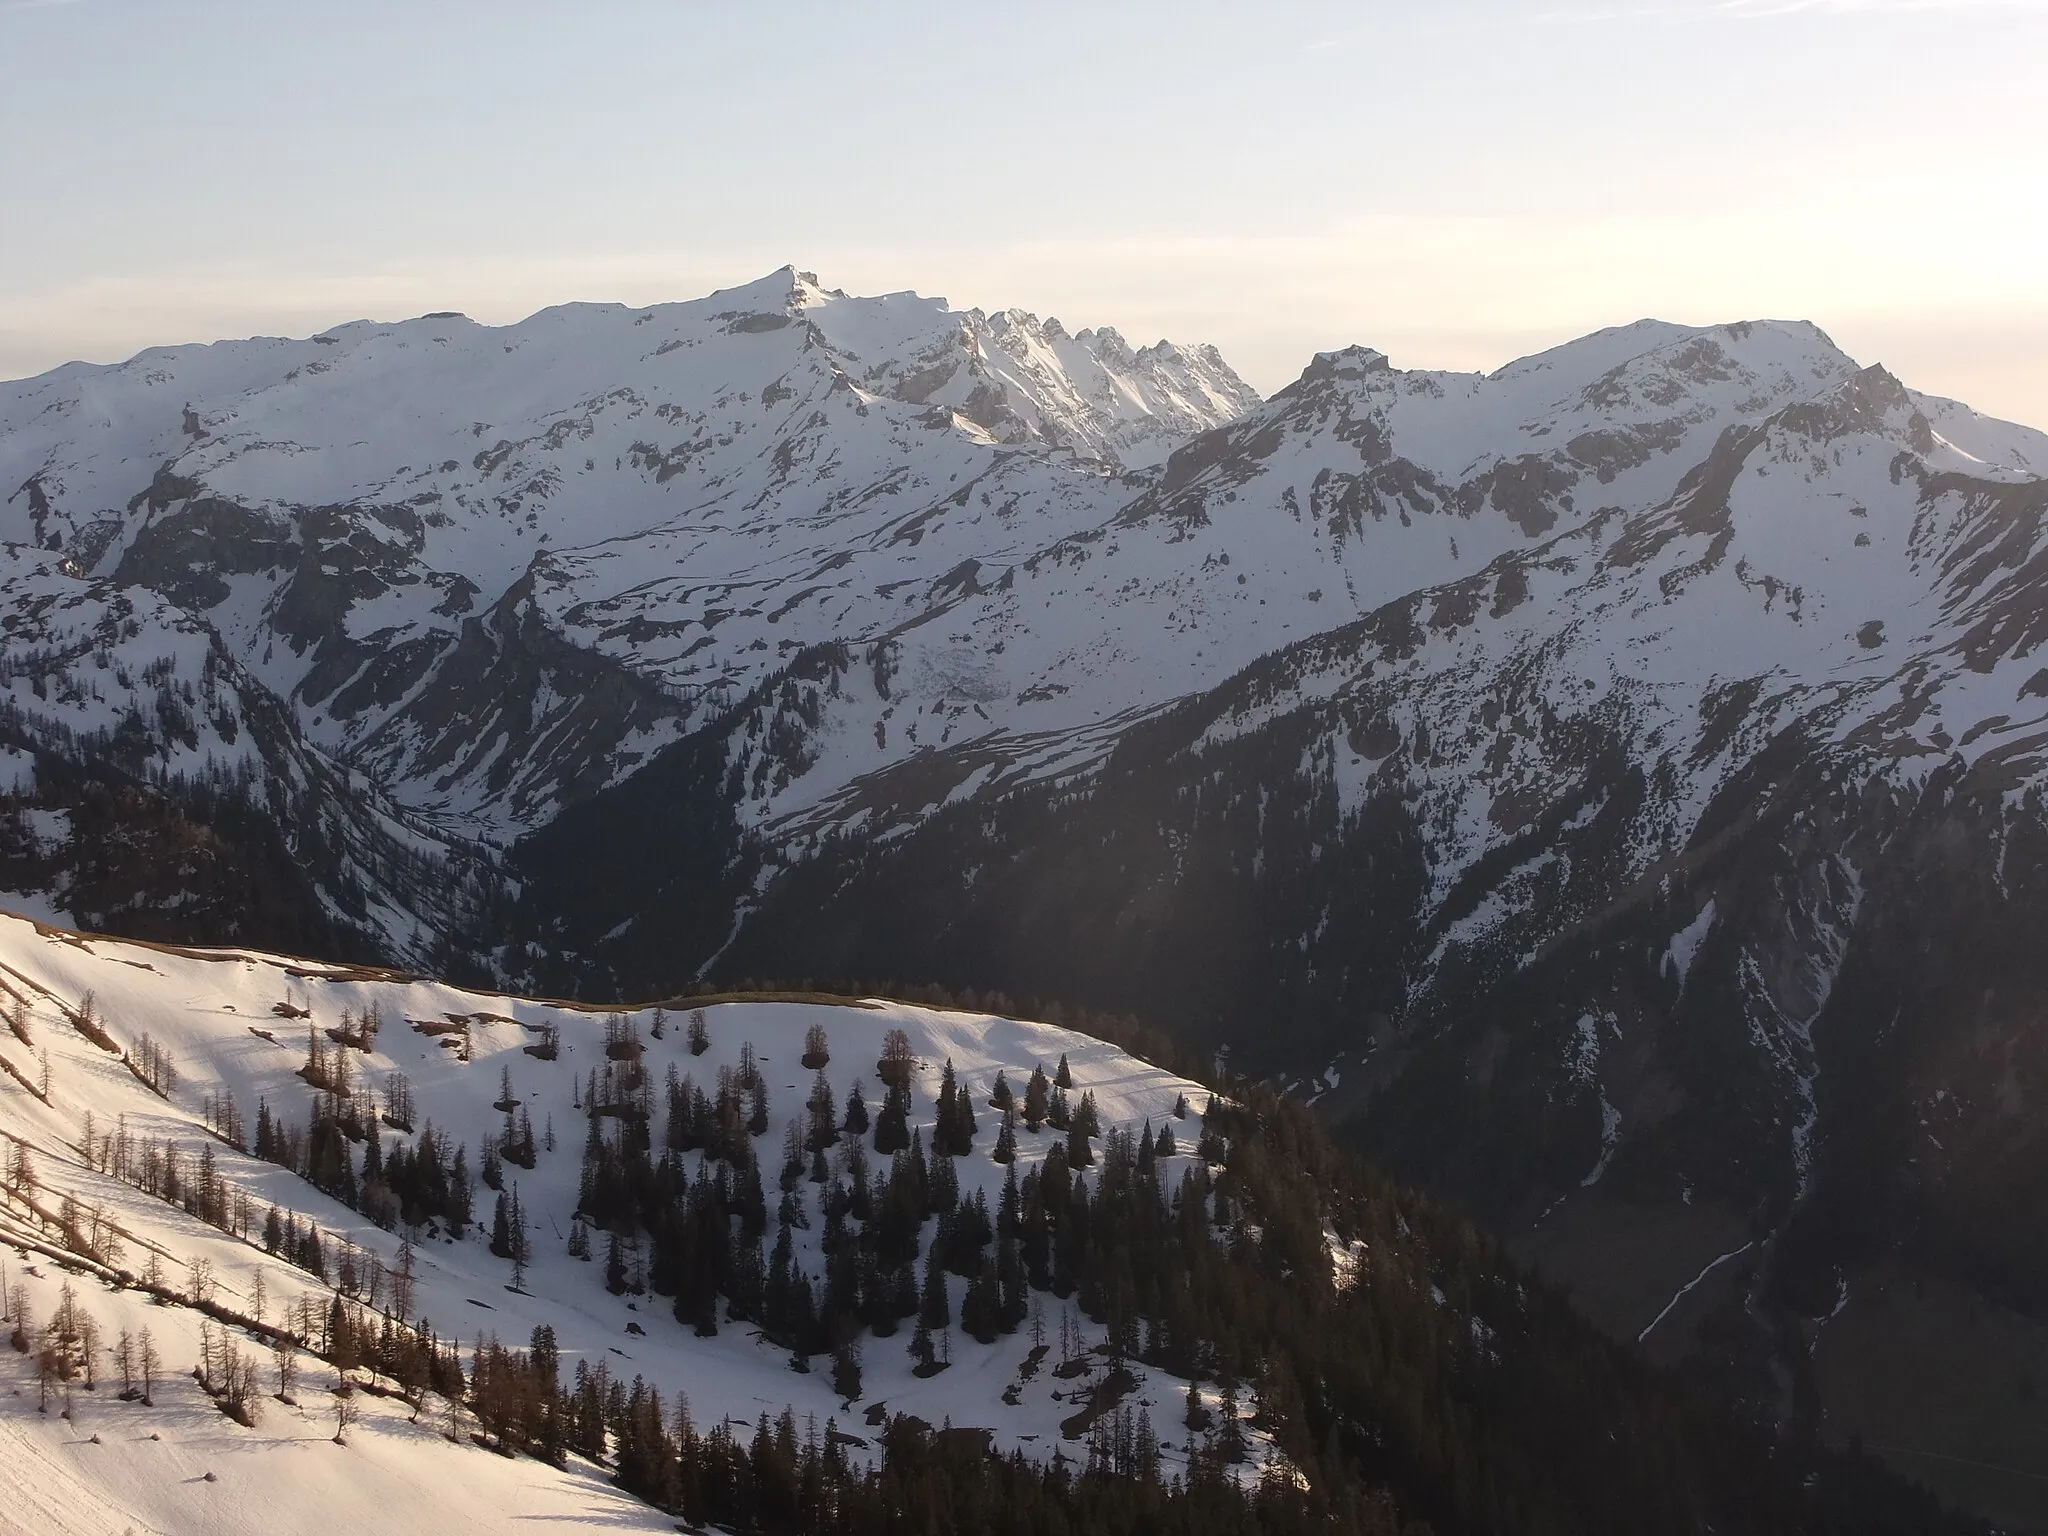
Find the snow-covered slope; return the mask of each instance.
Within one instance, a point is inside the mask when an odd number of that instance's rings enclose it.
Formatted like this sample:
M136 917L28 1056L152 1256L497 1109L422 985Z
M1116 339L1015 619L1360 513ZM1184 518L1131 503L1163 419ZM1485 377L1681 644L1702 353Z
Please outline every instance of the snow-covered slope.
M1123 495L1117 475L1256 402L1211 348L1128 350L1112 331L1066 333L1023 313L957 313L913 294L851 299L787 268L749 286L651 310L569 305L498 330L445 314L389 325L351 323L305 341L261 340L153 350L114 368L72 366L0 390L0 536L60 554L72 569L154 589L213 626L231 655L296 710L310 738L369 767L411 806L489 830L529 824L615 777L808 642L861 636L916 618L981 564L1005 563L1106 518Z
M201 1354L198 1312L155 1305L144 1292L107 1288L43 1254L6 1246L9 1234L0 1234L0 1248L37 1324L52 1318L67 1287L107 1338L149 1329L169 1368L148 1405L118 1400L118 1376L101 1363L99 1388L60 1393L47 1413L40 1412L32 1362L10 1350L0 1354L0 1529L35 1536L299 1536L339 1529L371 1529L397 1536L482 1536L537 1519L559 1527L672 1533L676 1521L612 1486L600 1470L577 1458L561 1471L532 1459L511 1460L470 1442L449 1443L441 1423L414 1423L404 1403L360 1393L346 1446L335 1445L334 1373L306 1355L297 1406L267 1402L255 1428L231 1421L188 1373ZM275 1381L267 1352L263 1371Z
M933 804L1094 764L1132 722L1219 683L1259 658L1606 511L1660 504L1725 431L1828 396L1856 367L1813 326L1764 322L1697 330L1649 322L1600 333L1485 376L1399 371L1363 348L1324 355L1276 399L1261 405L1208 348L1130 350L1109 330L1076 335L1018 312L959 312L911 294L855 299L787 269L745 287L649 310L570 305L498 331L443 314L386 326L357 323L312 338L155 350L116 368L62 368L0 397L0 470L6 531L84 573L151 590L212 628L225 655L286 704L308 742L366 774L394 801L451 833L510 836L625 778L677 739L748 722L724 754L735 816L783 847L852 821L915 819ZM1929 402L1930 464L2011 476L2044 459L2041 436Z
M1487 376L1402 372L1362 348L1323 356L1274 400L1180 448L1159 476L1098 527L1071 530L1025 557L986 555L952 573L940 612L930 594L904 595L897 624L847 615L832 637L855 643L843 675L798 713L771 696L728 753L746 819L786 843L875 814L885 820L1098 760L1136 718L1215 686L1264 655L1354 621L1403 595L1478 572L1497 558L1600 515L1645 510L1667 501L1730 428L1754 428L1797 406L1821 409L1857 367L1812 326L1755 323L1699 331L1646 324L1600 334ZM2028 464L2048 464L2048 437L1940 405L1980 458L1936 435L1923 447L1928 468L2022 477ZM887 782L900 764L914 799Z
M447 953L447 936L474 930L502 883L483 850L453 841L400 806L371 779L307 741L295 714L239 664L204 620L146 589L76 576L58 554L15 546L0 555L0 789L17 809L0 830L0 889L14 905L152 937L243 938L422 960Z
M871 1454L882 1411L990 1433L997 1448L1086 1457L1085 1434L1071 1425L1111 1366L1093 1351L1107 1335L1070 1300L1040 1295L1032 1321L986 1345L950 1327L936 1341L946 1367L919 1375L902 1336L867 1340L857 1401L836 1390L825 1358L809 1374L791 1371L791 1353L734 1318L704 1338L645 1286L649 1254L627 1237L628 1290L608 1293L602 1231L594 1254L572 1255L587 1137L626 1135L630 1117L591 1112L589 1091L609 1095L622 1032L637 1038L650 1094L677 1072L710 1091L749 1054L762 1070L773 1127L760 1134L773 1211L776 1158L818 1076L798 1063L814 1025L826 1031L832 1056L823 1074L843 1104L859 1083L878 1098L877 1061L890 1030L905 1030L913 1053L911 1129L929 1145L941 1068L950 1063L984 1125L974 1154L956 1159L962 1197L997 1207L1010 1168L994 1162L989 1092L1001 1072L1021 1094L1035 1066L1069 1065L1075 1101L1092 1093L1104 1134L1173 1127L1180 1146L1153 1174L1171 1188L1195 1161L1200 1088L1096 1040L1056 1026L887 1003L731 1003L705 1007L706 1049L692 1052L685 1013L602 1012L477 992L378 971L304 963L251 951L203 951L86 937L0 914L0 1008L19 1028L0 1028L0 1141L29 1149L36 1183L3 1203L0 1238L51 1247L56 1228L33 1213L75 1211L74 1230L109 1234L95 1249L101 1263L142 1278L154 1253L169 1286L183 1292L202 1263L219 1306L256 1321L291 1319L303 1296L325 1317L335 1292L265 1245L265 1212L275 1207L318 1226L333 1282L371 1312L421 1319L469 1353L481 1330L520 1348L537 1325L555 1330L565 1379L580 1366L685 1396L700 1430L727 1419L747 1432L763 1411L841 1430L849 1454ZM360 1446L348 1452L321 1443L335 1432L331 1397L303 1389L301 1410L268 1402L255 1430L236 1430L184 1375L197 1357L198 1317L100 1287L87 1274L69 1279L101 1326L100 1381L117 1376L107 1351L119 1330L152 1326L165 1365L154 1411L77 1391L68 1433L38 1421L23 1397L0 1409L0 1438L43 1447L75 1482L36 1494L53 1531L98 1530L109 1509L149 1530L257 1530L271 1499L310 1509L318 1490L349 1482L348 1509L424 1480L449 1480L409 1517L423 1523L494 1474L434 1440L445 1414L415 1430L389 1405L373 1405ZM302 1075L310 1036L348 1066L353 1093L393 1151L432 1135L476 1166L507 1125L505 1079L537 1142L534 1168L504 1167L532 1253L522 1272L485 1250L492 1191L475 1190L482 1229L451 1236L445 1218L414 1228L412 1297L393 1306L403 1237L231 1142L251 1143L259 1112L304 1131L317 1095ZM559 1477L530 1468L458 1518L478 1525L527 1496L591 1520L612 1501L581 1466ZM139 1188L143 1158L164 1145L177 1148L189 1191L210 1159L231 1216L223 1230ZM823 1190L799 1180L789 1198L795 1266L817 1283L825 1272ZM1131 1360L1130 1404L1150 1407L1171 1458L1186 1459L1172 1430L1188 1384ZM16 1279L33 1263L28 1306L47 1322L63 1275L33 1251L7 1255ZM1015 1172L1029 1175L1066 1136L1018 1128ZM366 1050L328 1040L369 1014L383 1021ZM681 1188L718 1166L700 1150L675 1155ZM164 1060L176 1075L161 1097L142 1078ZM852 1134L829 1156L836 1180L847 1172ZM306 1360L307 1385L331 1385L334 1373ZM965 1281L949 1280L957 1319ZM559 1054L535 1054L554 1030Z

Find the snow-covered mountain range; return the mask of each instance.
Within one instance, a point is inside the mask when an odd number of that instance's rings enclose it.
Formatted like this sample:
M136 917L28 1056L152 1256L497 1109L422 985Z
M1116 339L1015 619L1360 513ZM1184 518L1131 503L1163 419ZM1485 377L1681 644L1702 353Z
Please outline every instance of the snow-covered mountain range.
M1300 1084L1379 1153L1489 1210L1589 1273L1634 1211L1683 1212L1689 1224L1608 1320L1683 1332L1661 1309L1699 1266L1757 1238L1695 1301L1742 1307L1765 1275L1788 1306L1824 1314L1868 1255L1923 1241L1983 1287L2048 1295L2048 1253L1956 1192L2048 1185L2027 1127L2042 1098L2032 937L2044 891L2048 436L1914 391L1805 323L1621 326L1482 375L1405 371L1363 347L1327 353L1263 402L1214 353L904 295L853 299L789 269L687 305L558 308L499 330L451 316L153 353L0 387L0 536L6 539L0 719L17 810L0 825L0 884L33 911L173 939L235 937L606 996L717 975L923 978L1133 1009Z
M1068 534L1095 529L1128 494L1120 476L1257 401L1211 348L1130 350L1113 331L1066 332L1021 312L960 314L911 294L854 300L787 269L746 287L651 311L573 305L498 331L446 314L389 326L353 324L305 341L254 341L152 351L116 368L67 368L11 388L0 425L9 539L55 555L73 572L151 588L206 622L227 652L293 708L321 747L369 767L416 809L502 836L604 785L814 642L930 624L1004 568Z

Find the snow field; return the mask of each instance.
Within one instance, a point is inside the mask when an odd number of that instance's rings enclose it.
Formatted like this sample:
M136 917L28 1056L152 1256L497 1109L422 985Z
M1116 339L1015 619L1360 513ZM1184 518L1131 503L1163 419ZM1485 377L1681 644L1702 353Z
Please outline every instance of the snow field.
M322 1030L374 1007L384 1020L371 1053L349 1052L358 1082L380 1090L394 1071L410 1078L420 1117L471 1149L502 1130L501 1068L542 1139L551 1120L556 1142L531 1171L505 1166L505 1189L517 1188L533 1251L523 1293L510 1290L511 1264L486 1252L492 1192L476 1187L477 1229L459 1241L417 1234L414 1314L469 1349L484 1330L515 1349L543 1322L557 1331L565 1378L581 1359L687 1399L697 1426L782 1412L867 1439L869 1409L989 1430L997 1448L1082 1457L1086 1446L1061 1434L1103 1366L1073 1380L1054 1376L1057 1352L1023 1380L1032 1324L986 1347L953 1329L947 1370L915 1378L906 1340L863 1337L864 1396L850 1405L831 1393L827 1357L803 1375L748 1325L727 1324L706 1340L673 1319L666 1298L607 1294L600 1264L567 1255L586 1120L574 1101L615 1017L636 1026L657 1084L671 1063L705 1087L751 1043L770 1089L770 1131L755 1142L772 1188L785 1120L800 1113L814 1075L797 1064L807 1028L824 1022L832 1045L827 1074L840 1105L859 1078L873 1113L881 1095L874 1066L887 1030L905 1029L918 1059L912 1122L929 1142L940 1066L950 1057L980 1121L974 1155L956 1160L963 1198L981 1189L994 1209L1006 1171L989 1159L999 1117L985 1105L998 1069L1020 1095L1033 1066L1068 1058L1075 1089L1094 1092L1105 1131L1172 1122L1182 1154L1160 1166L1169 1182L1191 1164L1199 1119L1172 1120L1183 1093L1198 1114L1207 1091L1083 1035L1045 1024L890 1004L723 1003L705 1009L710 1049L690 1055L687 1006L669 1011L656 1041L653 1009L611 1014L250 952L181 950L85 937L0 915L0 1009L25 999L31 1046L0 1028L0 1138L28 1147L39 1182L36 1203L53 1213L67 1195L116 1237L115 1264L140 1277L152 1263L174 1290L203 1262L220 1306L277 1321L303 1297L324 1308L328 1292L304 1271L87 1165L78 1150L88 1115L94 1134L174 1139L192 1162L210 1144L222 1177L263 1211L275 1203L319 1224L332 1274L343 1243L395 1270L399 1240L282 1168L233 1151L207 1131L204 1106L227 1093L252 1127L258 1101L303 1126L312 1092L300 1078L308 1019L279 1017L275 1005L307 1009ZM255 1431L229 1423L186 1378L167 1391L175 1459L123 1428L104 1476L82 1447L14 1400L4 1433L33 1440L83 1480L50 1509L55 1530L90 1530L108 1509L142 1530L233 1530L300 1474L283 1467L322 1466L333 1415L300 1418L273 1402ZM363 1444L365 1512L444 1461L473 1458L403 1424L402 1405L367 1398ZM197 1357L198 1313L71 1277L104 1337L150 1322L169 1370L188 1372ZM224 1509L213 1525L189 1524L151 1478L221 1456L249 1509L207 1484ZM68 1021L88 996L108 1035L133 1055L145 1036L176 1065L179 1081L168 1103ZM1147 1405L1174 1465L1185 1384L1136 1363L1134 1405ZM610 1497L584 1468L561 1478L534 1463L517 1471L559 1504ZM30 1309L41 1320L54 1304L55 1261L6 1249L10 1267L42 1270ZM815 1186L799 1184L812 1226L795 1232L798 1265L821 1277ZM52 1241L19 1198L8 1203L8 1236ZM1019 1173L1042 1159L1058 1132L1027 1133L1019 1123ZM525 1053L543 1023L561 1029L560 1058L548 1063ZM88 1412L126 1426L138 1413L101 1388ZM1039 1297L1047 1343L1061 1337L1063 1303ZM1066 1322L1087 1349L1104 1335L1068 1304ZM466 1019L466 1035L417 1032ZM272 1386L266 1350L244 1341ZM334 1375L308 1357L305 1383ZM476 1529L490 1528L489 1502L476 1504ZM955 1316L965 1282L949 1277ZM468 1473L449 1473L451 1501ZM47 1059L49 1103L37 1097Z

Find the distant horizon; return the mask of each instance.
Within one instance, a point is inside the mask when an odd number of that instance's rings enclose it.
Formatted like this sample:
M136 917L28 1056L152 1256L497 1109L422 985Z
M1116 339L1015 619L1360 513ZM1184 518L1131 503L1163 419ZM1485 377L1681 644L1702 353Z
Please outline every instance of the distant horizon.
M142 341L114 355L64 357L28 372L0 375L0 386L20 384L68 366L117 367L148 351L272 339L302 339L355 324L393 325L453 313L493 330L513 328L549 310L581 306L641 309L694 302L760 282L784 269L813 275L823 287L866 299L907 292L958 312L1020 310L1041 321L1056 320L1070 335L1086 330L1113 329L1135 349L1167 341L1179 346L1214 345L1234 371L1266 398L1295 383L1314 356L1360 346L1385 354L1396 370L1492 374L1523 360L1595 334L1653 323L1700 331L1736 324L1807 324L1816 327L1861 367L1881 366L1918 393L1957 401L1983 414L2048 432L2048 403L2037 421L1996 409L1966 395L1932 386L1887 358L1865 355L1823 320L1804 315L1735 315L1712 320L1675 320L1663 315L1645 314L1599 324L1546 339L1532 332L1529 346L1487 363L1447 363L1408 357L1369 335L1309 347L1290 371L1255 377L1228 345L1204 334L1152 333L1087 310L1083 318L1027 305L968 301L913 285L855 287L837 279L829 269L783 260L749 277L718 281L696 292L667 297L616 298L580 297L549 300L501 317L450 302L403 313L364 311L316 324L312 316L296 316L299 326Z
M1813 319L1851 355L1989 414L2048 427L2048 99L2035 76L2048 51L2048 0L1442 0L1430 7L1282 0L1255 15L1204 0L963 10L916 0L749 9L606 0L570 12L532 0L366 0L342 9L220 0L0 0L1 138L0 377L32 376L69 360L116 361L152 344L321 329L342 317L456 309L501 324L558 301L680 301L794 260L851 291L911 290L1145 336L1211 342L1263 393L1285 384L1317 349L1371 344L1404 366L1478 371L1644 314L1702 326L1767 315Z

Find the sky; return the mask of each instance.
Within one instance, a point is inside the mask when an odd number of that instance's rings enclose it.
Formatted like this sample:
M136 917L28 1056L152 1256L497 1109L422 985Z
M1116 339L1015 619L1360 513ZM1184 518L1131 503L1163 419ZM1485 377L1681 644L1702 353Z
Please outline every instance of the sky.
M1699 324L1761 317L1813 319L1862 362L1882 362L1911 385L2048 428L2048 0L1480 0L1267 4L728 4L410 0L0 0L0 377L21 377L75 358L116 361L150 344L306 332L451 308L495 324L556 302L685 300L792 263L852 292L916 291L1120 329L1129 340L1212 341L1262 391L1292 380L1316 350L1362 342L1410 367L1489 368L1587 331L1648 316Z

